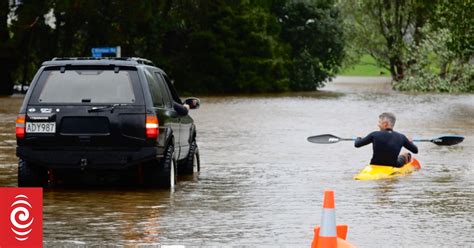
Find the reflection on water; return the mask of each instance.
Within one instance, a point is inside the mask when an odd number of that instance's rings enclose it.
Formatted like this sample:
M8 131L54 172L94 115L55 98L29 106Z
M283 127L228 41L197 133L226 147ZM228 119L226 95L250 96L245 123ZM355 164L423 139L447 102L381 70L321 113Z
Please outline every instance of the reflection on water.
M87 244L102 245L133 242L133 243L160 244L160 216L169 205L170 199L170 192L139 191L103 191L99 190L91 191L49 190L44 193L45 208L44 213L45 239L49 245L54 246L60 245L67 240ZM48 226L55 227L50 230ZM71 239L73 233L75 238ZM88 234L83 236L80 234Z
M474 244L472 209L474 205L474 95L418 94L392 92L389 85L331 84L321 92L298 94L283 94L243 97L203 97L201 109L191 112L198 128L198 142L201 154L202 172L194 177L181 178L175 191L132 189L49 189L44 192L44 234L45 246L52 247L68 245L122 245L159 244L201 246L246 246L277 245L287 247L308 247L313 237L313 227L320 223L322 194L325 188L335 189L337 222L350 225L348 240L361 247L430 247L469 246ZM431 137L449 133L464 135L466 140L458 146L440 147L430 143L419 143L420 154L416 156L422 164L422 170L409 176L385 181L356 181L351 178L370 160L371 147L355 149L350 141L327 145L318 145L307 142L306 137L317 134L330 133L343 137L361 136L376 129L377 117L383 111L395 112L398 118L396 129L410 136ZM0 98L0 186L16 186L16 168L14 122L22 97Z

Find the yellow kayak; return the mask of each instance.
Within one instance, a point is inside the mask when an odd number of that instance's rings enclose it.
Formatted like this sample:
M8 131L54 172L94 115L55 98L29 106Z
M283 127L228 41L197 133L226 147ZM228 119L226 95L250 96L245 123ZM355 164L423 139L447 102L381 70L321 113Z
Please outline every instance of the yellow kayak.
M361 170L358 174L354 176L354 180L370 180L387 179L410 174L415 171L422 169L419 161L414 158L410 162L399 168L390 166L372 165L368 165Z

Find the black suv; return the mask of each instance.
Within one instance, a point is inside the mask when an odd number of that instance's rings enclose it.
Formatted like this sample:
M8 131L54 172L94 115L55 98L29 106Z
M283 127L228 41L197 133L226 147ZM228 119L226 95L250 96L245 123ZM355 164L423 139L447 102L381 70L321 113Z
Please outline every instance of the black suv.
M164 71L154 66L149 60L137 58L55 58L44 63L35 76L27 93L16 121L17 155L19 157L18 182L19 187L36 186L47 186L55 181L62 174L78 174L82 171L105 171L126 170L135 173L137 181L145 185L174 187L178 173L191 174L200 170L198 147L196 141L196 129L193 120L188 114L176 91ZM196 98L189 98L184 101L192 109L199 107L200 101Z

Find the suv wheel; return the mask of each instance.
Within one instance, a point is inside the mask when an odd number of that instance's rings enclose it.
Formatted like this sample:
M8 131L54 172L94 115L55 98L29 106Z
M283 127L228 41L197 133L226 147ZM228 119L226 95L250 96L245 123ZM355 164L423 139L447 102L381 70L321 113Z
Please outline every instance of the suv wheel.
M199 150L196 141L194 140L191 144L189 152L187 158L181 163L179 168L179 172L185 174L191 174L196 173L200 171L200 163Z
M145 181L146 185L154 187L158 186L167 188L169 187L173 188L176 184L177 180L177 172L176 161L174 157L174 145L170 144L167 148L163 158L159 163L154 162L147 165L144 176L145 176Z
M176 184L177 180L176 165L176 163L174 159L172 159L171 164L169 176L169 184L170 188L174 188Z
M164 158L163 158L161 163L162 173L161 177L162 185L166 187L174 188L176 184L177 180L177 166L176 161L174 155L174 145L170 144L166 150Z
M48 176L47 172L44 168L37 166L33 166L29 163L21 159L19 160L18 171L18 186L21 187L46 187L48 184Z

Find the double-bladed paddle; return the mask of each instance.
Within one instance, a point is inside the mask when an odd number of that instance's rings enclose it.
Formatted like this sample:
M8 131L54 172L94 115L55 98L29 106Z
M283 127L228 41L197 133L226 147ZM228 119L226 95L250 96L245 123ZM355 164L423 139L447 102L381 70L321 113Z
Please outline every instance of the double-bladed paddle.
M459 135L444 135L446 136L435 137L437 138L425 139L415 139L412 141L417 142L430 142L440 146L448 146L455 145L462 142L464 139L464 137ZM307 138L308 142L323 144L329 144L336 143L340 141L353 141L357 139L355 138L342 138L329 134L324 134L322 135L311 136Z

